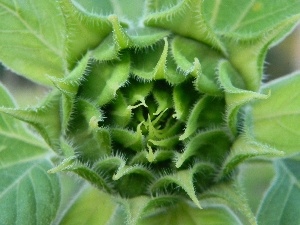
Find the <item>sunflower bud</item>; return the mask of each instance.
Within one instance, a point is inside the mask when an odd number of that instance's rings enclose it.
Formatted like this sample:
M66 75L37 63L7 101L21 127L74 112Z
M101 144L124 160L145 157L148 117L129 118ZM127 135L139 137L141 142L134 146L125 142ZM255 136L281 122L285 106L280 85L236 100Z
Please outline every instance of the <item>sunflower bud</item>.
M81 9L70 0L59 0L59 4L63 13L67 29L64 46L67 54L63 76L47 75L47 82L51 81L55 89L37 109L13 109L5 108L0 110L32 124L53 150L65 158L60 164L48 172L72 171L98 188L117 198L120 203L131 212L128 217L128 224L135 224L141 214L146 210L167 206L177 201L190 200L200 208L199 196L212 188L229 180L240 162L253 156L281 154L281 152L255 141L245 131L244 124L243 106L254 99L267 99L270 94L257 93L261 80L261 59L266 47L283 31L274 29L272 35L255 36L255 42L249 44L238 32L235 40L229 34L223 35L221 26L213 29L213 19L207 22L208 10L204 12L203 7L210 9L212 1L187 0L179 1L146 1L144 14L130 22L116 12L107 16L100 16L89 13ZM243 54L239 53L238 49L244 49Z

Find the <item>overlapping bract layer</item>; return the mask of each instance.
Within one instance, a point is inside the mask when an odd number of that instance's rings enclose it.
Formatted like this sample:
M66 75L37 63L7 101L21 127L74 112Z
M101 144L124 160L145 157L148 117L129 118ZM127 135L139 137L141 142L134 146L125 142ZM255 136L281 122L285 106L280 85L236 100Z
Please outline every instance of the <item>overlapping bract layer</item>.
M70 105L74 105L74 113L70 118L66 139L76 148L75 156L69 158L54 170L73 170L92 182L104 187L108 192L117 193L125 197L134 197L142 195L148 195L169 194L174 192L173 185L181 187L176 192L180 195L187 195L199 206L196 194L205 190L215 182L214 178L225 154L229 151L232 141L224 127L225 101L222 95L212 96L202 91L197 85L197 80L201 75L199 53L189 52L182 52L180 43L176 43L179 37L165 33L155 40L151 48L124 48L116 54L118 58L110 61L99 61L92 56L99 50L88 52L91 57L88 71L84 79L80 83L77 95L69 99ZM196 42L187 39L184 45L198 46ZM126 30L118 26L119 32L114 30L113 34L118 33L126 34ZM135 43L128 34L128 43ZM199 49L203 48L209 50L205 45L199 44ZM180 57L186 61L180 59L181 66L175 61ZM203 70L207 69L204 63ZM86 63L83 58L81 62Z

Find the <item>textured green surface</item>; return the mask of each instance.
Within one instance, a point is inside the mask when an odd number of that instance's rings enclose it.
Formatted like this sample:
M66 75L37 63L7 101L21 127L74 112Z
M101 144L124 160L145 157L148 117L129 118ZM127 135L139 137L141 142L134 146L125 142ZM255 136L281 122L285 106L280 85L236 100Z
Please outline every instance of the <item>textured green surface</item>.
M3 90L2 100L0 127L3 131L0 135L1 164L0 171L6 177L1 181L5 190L15 183L13 173L25 178L22 187L30 195L21 195L21 201L14 205L12 199L19 193L16 186L10 197L4 190L5 202L9 202L3 217L10 224L17 207L20 221L26 217L39 223L51 223L58 205L60 185L54 173L72 172L92 184L96 188L80 190L68 206L55 220L64 224L88 223L93 224L125 224L129 225L154 223L191 224L258 224L239 187L233 185L240 164L250 158L272 156L281 157L283 153L294 153L299 151L299 136L297 131L299 102L298 93L299 73L261 87L265 54L268 48L283 38L296 24L300 17L300 2L296 0L258 1L208 0L161 0L133 1L126 0L94 1L90 0L26 1L0 1L0 59L4 65L25 77L53 88L49 95L37 107L17 108L11 104L7 93ZM39 133L56 155L54 169L51 163L46 144L28 133L19 123L6 114L28 123ZM268 199L277 203L283 196L267 196L262 204L259 219L271 215L265 208ZM281 222L286 223L295 216L294 210L284 211ZM52 204L46 212L43 204L51 199ZM276 161L275 166L279 167L288 161ZM111 203L111 196L119 204ZM108 196L96 190L106 191ZM292 202L285 207L291 209ZM104 210L104 202L109 206ZM272 186L269 193L276 189ZM36 202L36 213L33 207Z
M50 153L48 147L44 144L42 140L36 137L27 130L21 122L13 119L7 115L1 114L0 119L0 137L1 141L0 150L0 209L1 211L0 224L49 224L55 217L60 201L60 183L57 175L53 174L51 175L47 174L47 170L53 166L49 159ZM1 84L0 89L1 100L0 105L8 107L13 107L14 105L9 95Z
M65 57L64 39L66 34L65 24L58 4L53 1L38 1L33 4L29 1L17 1L4 0L0 2L0 16L1 20L0 24L1 28L0 39L1 44L0 45L1 52L0 59L2 63L17 73L21 74L32 80L46 84L50 84L50 80L45 77L45 74L56 77L63 77L66 62ZM47 13L42 9L47 9Z
M300 166L300 159L299 154L291 158L280 160L275 161L276 171L276 176L268 191L267 191L263 201L258 211L258 223L262 225L296 225L300 223L299 213L300 209L299 203L300 195L300 178L299 174ZM274 216L269 216L272 214Z
M271 96L267 99L254 102L247 116L246 125L250 135L261 142L274 147L289 154L299 152L300 146L299 118L300 114L300 96L299 92L300 78L300 73L295 73L267 84L263 88L263 92L271 92Z

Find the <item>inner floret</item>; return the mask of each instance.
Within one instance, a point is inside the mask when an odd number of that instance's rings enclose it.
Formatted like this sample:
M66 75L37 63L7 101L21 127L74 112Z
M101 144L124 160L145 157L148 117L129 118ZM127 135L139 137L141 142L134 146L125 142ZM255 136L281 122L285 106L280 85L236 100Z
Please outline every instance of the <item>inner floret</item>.
M125 152L135 151L138 152L146 151L148 152L146 157L151 163L156 161L154 154L156 150L160 150L179 151L182 147L179 138L184 131L185 122L178 119L174 108L173 97L174 92L173 87L164 81L157 81L149 83L143 83L131 80L129 85L117 91L116 99L109 104L102 108L106 118L98 125L103 126L107 126L112 128L112 135L115 145L119 145L118 148ZM125 136L130 134L135 137L136 142L128 145L128 139L126 144L121 136L126 137ZM120 111L120 103L123 102L124 106Z

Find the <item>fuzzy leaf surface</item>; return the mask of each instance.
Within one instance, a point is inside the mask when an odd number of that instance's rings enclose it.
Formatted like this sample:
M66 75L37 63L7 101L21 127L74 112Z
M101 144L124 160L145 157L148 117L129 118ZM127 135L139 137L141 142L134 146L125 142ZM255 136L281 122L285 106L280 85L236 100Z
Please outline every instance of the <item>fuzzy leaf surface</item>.
M52 164L49 158L50 154L46 144L32 134L24 127L22 123L5 114L1 114L0 119L0 174L1 178L0 183L0 224L29 224L49 224L55 216L59 205L60 197L60 184L57 175L48 175L47 170L51 168ZM8 107L14 106L13 102L8 93L1 84L0 89L1 96L0 105Z
M258 221L260 225L296 225L300 224L300 216L299 218L300 206L299 204L300 200L300 177L299 173L300 169L300 155L298 154L297 156L275 161L276 172L276 176L272 184L266 194L258 211Z
M246 86L248 90L256 91L260 88L262 78L264 61L266 52L269 46L281 40L296 24L300 17L300 2L297 0L279 0L275 2L271 2L267 0L241 0L238 5L234 0L220 0L216 1L203 1L203 16L211 28L220 38L226 49L226 54L233 65L244 79Z
M199 197L203 200L201 202L205 205L210 206L210 204L215 205L219 204L224 205L230 208L239 219L243 225L258 225L256 218L248 203L248 199L244 197L244 192L240 185L234 181L233 182L229 182L225 184L217 185L204 193Z
M268 97L268 95L264 95L256 92L245 90L243 81L241 80L239 75L234 69L228 61L220 61L218 69L219 75L219 81L225 92L225 98L227 105L227 110L225 118L229 128L234 135L238 134L237 128L238 130L238 114L241 107L248 102L254 99L264 99Z
M238 165L239 164L247 159L255 157L263 156L283 156L284 152L280 151L277 150L267 145L257 142L246 136L241 135L237 138L235 142L232 146L230 152L224 161L222 167L220 171L219 176L220 179L231 173Z
M55 150L58 150L59 147L61 127L59 115L59 104L60 96L58 92L54 91L46 97L43 103L38 107L27 108L21 109L14 107L0 107L0 112L5 113L29 124L33 126L39 133L50 147Z

